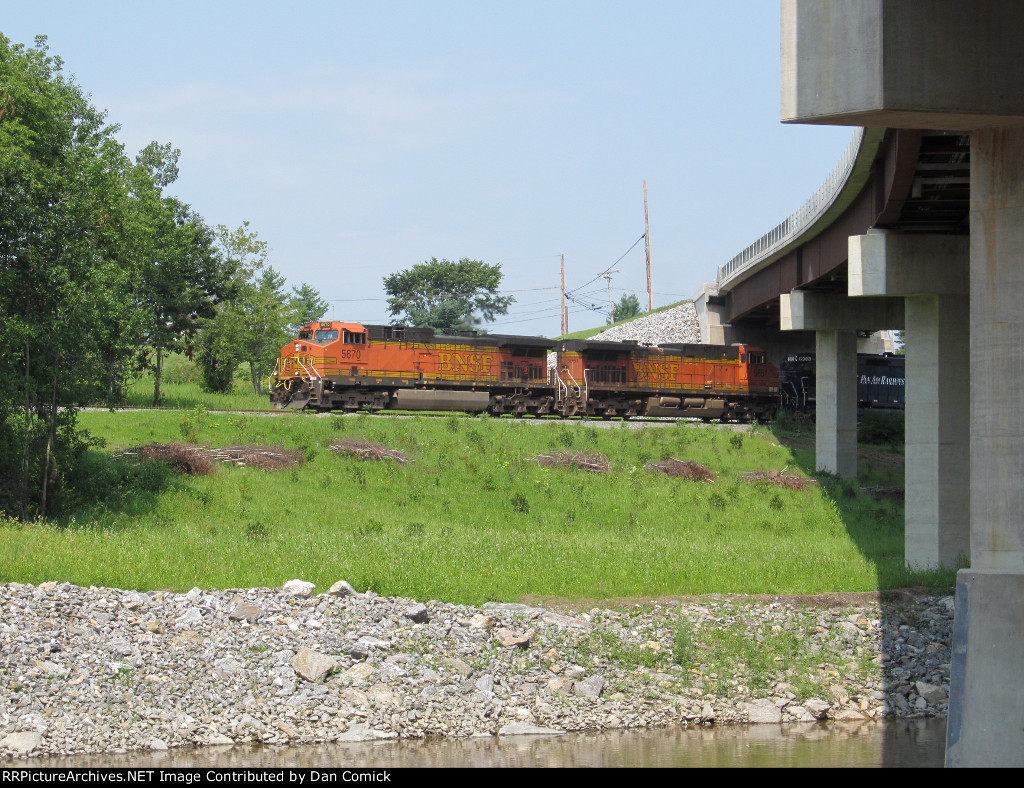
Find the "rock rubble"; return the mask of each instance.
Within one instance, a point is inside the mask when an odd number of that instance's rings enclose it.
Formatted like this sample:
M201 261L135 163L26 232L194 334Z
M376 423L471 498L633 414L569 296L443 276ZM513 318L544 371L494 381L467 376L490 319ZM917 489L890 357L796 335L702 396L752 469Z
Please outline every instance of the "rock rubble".
M0 585L0 758L10 758L258 742L288 744L404 738L519 735L652 726L944 716L948 709L952 598L915 597L898 603L830 606L722 595L574 613L518 604L487 603L483 608L355 593L343 580L318 596L308 584L293 581L280 588L141 592L53 583ZM748 631L791 632L822 655L813 667L816 696L799 689L802 678L783 663L760 692L735 677L711 675L708 666L674 653L674 635L683 623L697 633L733 626Z
M644 316L618 326L614 326L595 335L590 339L605 341L622 341L633 340L646 345L657 345L667 343L682 343L697 344L701 342L699 321L693 303L687 302L676 307Z

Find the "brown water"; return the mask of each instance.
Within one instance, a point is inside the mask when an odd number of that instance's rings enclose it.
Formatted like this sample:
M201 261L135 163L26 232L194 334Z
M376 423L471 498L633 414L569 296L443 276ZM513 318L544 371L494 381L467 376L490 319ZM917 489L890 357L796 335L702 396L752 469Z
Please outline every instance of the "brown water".
M526 736L462 740L409 740L364 744L331 744L288 747L241 746L186 749L118 755L36 758L24 764L40 767L213 768L495 767L937 767L943 766L946 720L919 720L893 723L724 726L691 729L669 728L546 737Z

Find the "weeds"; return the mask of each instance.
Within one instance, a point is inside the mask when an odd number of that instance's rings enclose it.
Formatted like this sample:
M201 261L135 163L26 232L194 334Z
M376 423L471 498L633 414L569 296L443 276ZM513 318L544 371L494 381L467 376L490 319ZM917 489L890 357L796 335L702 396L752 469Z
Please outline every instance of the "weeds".
M692 683L718 694L727 694L740 685L753 697L765 697L775 682L804 677L802 681L789 681L800 702L823 692L820 665L840 664L846 658L842 647L834 643L821 644L804 640L803 632L814 627L810 621L792 630L783 630L739 618L733 622L704 623L698 627L694 622L681 618L674 627L672 645L672 661L687 671Z
M197 443L199 434L206 421L206 409L204 405L198 403L191 411L180 417L179 428L180 432L184 440L188 443Z
M70 487L61 519L29 526L0 522L0 575L11 581L39 583L53 578L88 585L187 590L193 586L231 588L276 585L299 574L325 588L340 577L401 595L477 603L487 599L511 601L529 594L573 598L715 593L807 593L923 585L903 567L903 506L899 500L880 501L826 477L800 494L741 481L750 468L808 467L769 433L744 433L741 449L731 449L728 432L689 423L658 429L600 429L584 423L569 425L525 424L507 419L454 419L459 431L451 432L448 417L401 419L355 416L320 419L292 411L270 418L253 418L243 433L254 446L281 446L307 461L277 474L224 462L210 476L178 476L167 466L89 449L82 467L90 469ZM83 426L115 447L178 439L182 412L150 411L138 413L81 413ZM718 477L712 488L636 468L637 456L680 457L681 453ZM532 457L585 448L606 457L612 470L600 474L541 469ZM360 462L323 449L343 438L415 453L416 462ZM238 423L213 431L208 420L198 437L218 451L241 435ZM935 585L952 584L951 572L921 579ZM716 454L710 438L717 433L720 452Z

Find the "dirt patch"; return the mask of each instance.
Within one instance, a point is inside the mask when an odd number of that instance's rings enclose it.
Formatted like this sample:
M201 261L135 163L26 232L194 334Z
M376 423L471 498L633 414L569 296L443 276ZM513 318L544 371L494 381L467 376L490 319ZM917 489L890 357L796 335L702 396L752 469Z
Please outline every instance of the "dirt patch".
M901 500L905 497L905 492L904 488L898 487L890 487L877 486L873 487L864 487L860 488L861 492L871 495L877 498L883 498L897 500Z
M686 604L700 604L725 598L737 602L754 602L760 604L782 603L799 607L830 608L861 607L866 605L908 603L922 597L936 595L928 590L917 588L882 591L852 592L825 592L814 594L768 595L754 594L717 594L690 596L634 597L621 597L605 599L588 598L576 600L569 600L557 597L523 596L519 601L524 604L576 612L586 612L595 608L621 610L641 605L681 603Z
M344 439L328 445L329 450L339 454L356 457L363 460L376 461L389 460L404 464L410 461L408 456L404 452L387 448L362 439Z
M905 467L905 456L901 453L883 450L876 448L868 448L858 447L858 460L870 462L883 467L895 469L901 469Z
M745 474L741 477L744 481L752 482L759 481L767 481L773 484L795 490L803 490L810 486L818 486L818 480L789 475L777 470L769 470L767 471L756 471Z
M561 452L550 455L539 455L533 458L543 467L569 467L585 471L597 473L611 472L611 464L605 456L596 452Z
M714 475L709 468L694 461L685 461L672 458L668 458L659 463L645 465L645 470L662 472L671 477L713 483L715 479Z

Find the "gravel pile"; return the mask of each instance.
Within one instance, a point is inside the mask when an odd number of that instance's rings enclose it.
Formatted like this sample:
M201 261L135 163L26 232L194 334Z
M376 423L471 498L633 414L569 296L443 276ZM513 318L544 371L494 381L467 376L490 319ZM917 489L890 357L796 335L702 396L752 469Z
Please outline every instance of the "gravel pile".
M802 604L717 595L684 602L653 602L623 610L595 609L578 614L518 604L489 603L480 608L356 593L345 581L314 597L312 584L295 580L278 589L172 592L140 592L52 583L0 585L0 754L5 758L243 743L290 744L435 736L482 737L654 726L944 716L947 712L952 615L952 598L913 597L896 604ZM767 687L755 692L734 676L716 676L698 661L670 659L680 621L699 635L730 627L746 632L791 632L814 651L818 697L796 694L803 677L782 663Z
M673 308L642 317L622 325L612 327L592 337L593 340L614 341L634 340L646 345L657 345L667 343L680 343L699 344L701 340L699 322L693 303L689 302Z

